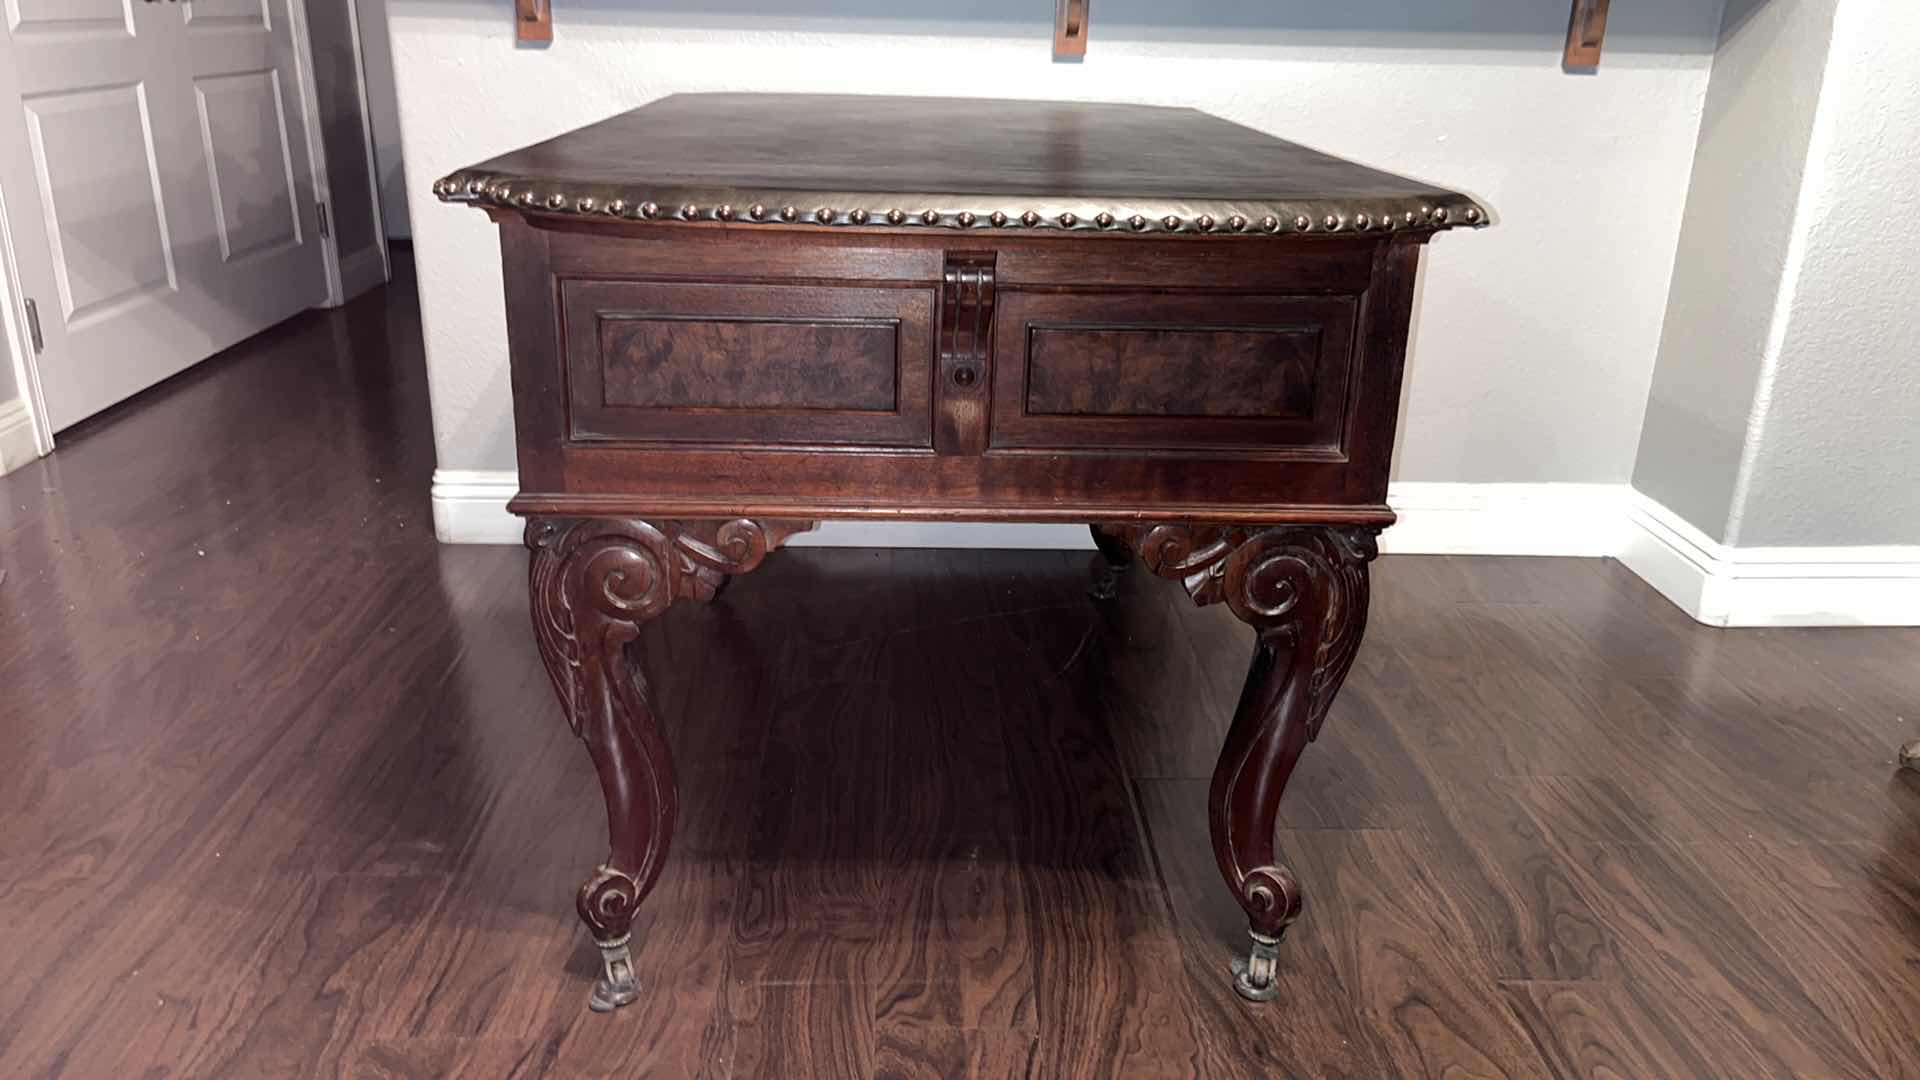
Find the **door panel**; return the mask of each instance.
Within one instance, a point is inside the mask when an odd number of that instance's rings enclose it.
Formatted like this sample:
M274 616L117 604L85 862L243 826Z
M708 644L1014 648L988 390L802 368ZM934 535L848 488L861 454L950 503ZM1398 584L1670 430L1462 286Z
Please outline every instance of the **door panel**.
M29 141L65 321L70 329L127 312L132 305L158 301L177 290L176 268L159 194L161 186L143 87L136 83L116 86L76 89L28 97L25 102Z
M9 30L16 35L42 33L105 32L129 36L134 32L130 7L132 0L6 0Z
M0 41L0 183L24 295L36 300L45 348L35 363L51 426L58 430L206 356L209 342L196 328L192 250L196 239L193 160L177 146L176 120L167 110L157 13L148 4L7 0L16 23Z
M46 348L35 363L51 427L63 428L327 297L324 268L286 0L209 0L164 4L114 0L2 0L8 29L0 38L0 186L25 296L36 299Z
M271 18L267 0L190 0L182 5L187 26L194 29L217 29L225 27L240 27L261 30L271 30Z
M300 109L288 0L197 0L159 7L161 35L178 69L168 85L181 87L208 224L207 264L200 268L209 294L220 297L219 309L204 314L228 344L326 299L327 292L303 116Z
M283 95L277 70L271 69L198 79L195 86L203 146L210 166L211 195L222 258L226 263L299 245L302 231L296 210L296 192Z

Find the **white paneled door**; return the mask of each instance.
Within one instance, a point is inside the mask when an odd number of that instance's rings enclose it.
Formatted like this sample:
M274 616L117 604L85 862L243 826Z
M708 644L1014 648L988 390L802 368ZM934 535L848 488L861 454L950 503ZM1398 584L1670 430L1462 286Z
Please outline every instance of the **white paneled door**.
M6 27L0 47L0 191L24 300L32 300L42 346L36 366L50 428L62 429L302 309L326 302L328 290L288 0L0 0Z

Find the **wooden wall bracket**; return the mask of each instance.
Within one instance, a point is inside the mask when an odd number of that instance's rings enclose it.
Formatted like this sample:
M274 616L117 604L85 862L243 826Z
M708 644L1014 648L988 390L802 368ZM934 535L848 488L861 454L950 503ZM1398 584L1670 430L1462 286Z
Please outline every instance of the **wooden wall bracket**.
M1599 65L1606 28L1609 0L1574 0L1563 61L1566 68L1593 68Z
M1563 62L1567 68L1593 68L1600 62L1610 0L1573 0ZM1079 59L1085 56L1091 0L1057 0L1052 53L1056 59ZM521 42L546 43L553 41L551 0L516 0L516 39Z
M1055 59L1075 59L1084 57L1086 51L1087 25L1091 0L1056 0L1056 12L1053 53Z
M546 43L552 41L551 0L516 0L516 41Z

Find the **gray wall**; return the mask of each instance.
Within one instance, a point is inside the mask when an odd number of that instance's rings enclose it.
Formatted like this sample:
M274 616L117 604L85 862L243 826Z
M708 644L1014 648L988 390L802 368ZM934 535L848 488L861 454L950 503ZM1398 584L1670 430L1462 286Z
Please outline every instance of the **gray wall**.
M1739 547L1904 545L1920 543L1920 265L1920 196L1914 185L1914 163L1920 160L1920 79L1909 59L1920 46L1920 7L1888 0L1730 0L1714 67L1633 484L1717 541Z
M1754 401L1764 368L1802 183L1837 0L1729 0L1709 86L1658 353L1632 483L1718 541L1726 539Z

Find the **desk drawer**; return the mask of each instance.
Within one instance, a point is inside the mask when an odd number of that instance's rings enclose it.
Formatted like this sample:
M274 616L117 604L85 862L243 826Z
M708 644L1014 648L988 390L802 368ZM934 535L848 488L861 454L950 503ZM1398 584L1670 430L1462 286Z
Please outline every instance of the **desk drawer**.
M930 400L935 296L931 288L664 282L567 279L560 286L568 371L570 440L755 445L857 445L923 449L932 445Z
M990 443L995 448L1071 449L1266 450L1320 458L1339 458L1350 386L1356 300L1347 296L1098 294L1002 290L996 315L994 396Z

